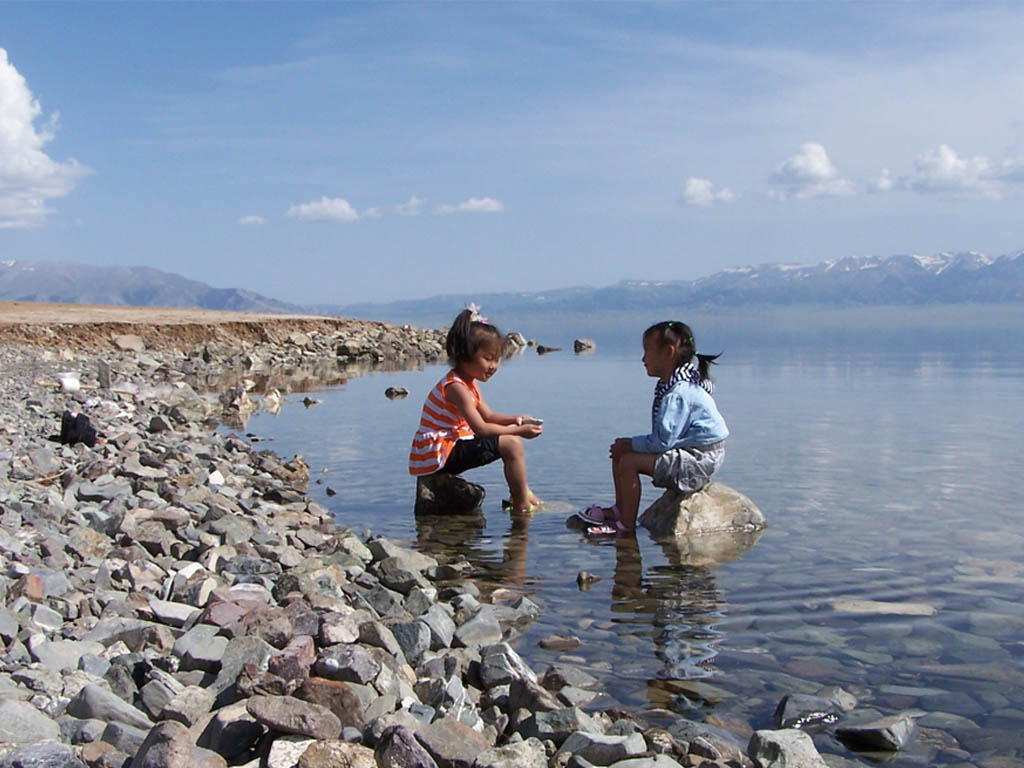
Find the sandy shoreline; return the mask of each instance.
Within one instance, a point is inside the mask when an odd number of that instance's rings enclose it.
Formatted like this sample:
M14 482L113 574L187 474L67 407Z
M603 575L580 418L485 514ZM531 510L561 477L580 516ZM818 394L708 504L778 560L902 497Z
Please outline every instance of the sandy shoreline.
M384 329L388 324L347 318L306 315L287 315L178 308L79 305L30 302L0 302L0 343L33 346L101 349L113 347L113 337L125 334L141 335L149 348L185 350L197 344L213 341L231 344L242 342L275 342L294 332L326 335Z

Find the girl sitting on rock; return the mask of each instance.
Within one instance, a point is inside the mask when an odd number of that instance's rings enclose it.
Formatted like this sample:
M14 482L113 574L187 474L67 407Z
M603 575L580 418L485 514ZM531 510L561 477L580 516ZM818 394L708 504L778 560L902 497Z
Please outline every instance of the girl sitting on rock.
M643 363L648 375L657 378L652 409L652 429L651 434L617 438L610 447L616 503L609 507L594 505L577 514L593 526L587 529L590 534L619 533L634 530L641 496L640 474L652 476L654 486L686 493L695 492L705 487L722 464L724 456L724 440L730 433L712 397L713 385L709 375L709 367L718 356L697 354L692 331L686 324L675 321L664 321L651 326L643 334Z
M446 338L446 349L452 369L429 393L424 404L419 427L413 439L409 463L410 474L418 476L441 472L456 474L502 459L510 494L510 508L513 513L530 513L542 504L528 486L524 447L521 438L532 439L542 434L542 427L525 414L509 415L492 412L480 394L477 382L489 380L497 371L502 358L503 344L499 330L477 314L475 307L470 307L457 316Z

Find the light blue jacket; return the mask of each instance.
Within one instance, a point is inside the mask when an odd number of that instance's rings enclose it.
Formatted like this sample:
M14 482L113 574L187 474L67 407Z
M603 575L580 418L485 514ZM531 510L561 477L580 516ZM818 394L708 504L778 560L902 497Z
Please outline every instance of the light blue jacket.
M633 452L658 454L677 448L705 446L724 440L730 433L711 395L698 385L683 380L665 394L657 414L652 418L652 434L631 437Z

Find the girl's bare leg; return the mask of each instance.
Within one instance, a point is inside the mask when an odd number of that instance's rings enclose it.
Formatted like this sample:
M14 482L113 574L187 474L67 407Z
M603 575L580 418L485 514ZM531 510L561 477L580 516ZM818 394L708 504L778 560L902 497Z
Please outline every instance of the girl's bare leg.
M652 475L657 454L625 453L613 462L613 472L615 476L616 502L620 515L621 523L626 530L631 530L635 528L641 494L640 474Z
M510 435L501 435L498 440L499 452L503 461L505 478L508 484L510 495L510 503L513 511L528 511L531 505L539 502L528 487L525 457L525 451L521 440L518 436Z

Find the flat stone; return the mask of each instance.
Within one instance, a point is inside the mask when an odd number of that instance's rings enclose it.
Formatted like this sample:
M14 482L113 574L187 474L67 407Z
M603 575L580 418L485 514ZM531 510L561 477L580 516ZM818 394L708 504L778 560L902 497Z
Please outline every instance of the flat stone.
M841 613L885 615L926 616L933 616L938 611L935 607L926 603L900 602L888 602L859 599L843 599L833 601L832 606L835 611Z
M342 728L352 727L362 730L366 723L363 703L353 688L349 683L317 677L309 677L296 692L296 697L329 709L340 721Z
M141 352L145 351L145 343L141 336L133 334L120 334L113 336L112 341L114 346L123 351Z
M774 716L777 727L781 729L790 728L811 729L831 725L839 720L842 711L838 704L831 699L804 694L789 694L782 699L776 709Z
M489 645L500 642L502 638L502 629L493 609L489 606L483 606L475 615L457 627L454 634L453 644L458 647L469 647L483 645Z
M77 669L82 656L87 654L98 655L104 650L103 644L87 641L59 640L47 640L41 635L36 635L28 639L28 648L33 658L41 664L57 671L65 669Z
M781 730L759 730L754 733L749 742L747 750L748 755L759 768L828 768L828 764L822 758L815 747L810 735L802 731L794 729L785 729Z
M201 609L188 604L150 598L149 606L155 618L164 624L175 627L182 627L199 614Z
M451 717L443 717L419 729L416 734L416 738L425 748L440 768L471 768L480 753L492 746L484 737L468 726Z
M273 730L320 739L338 738L341 731L341 724L337 717L327 708L289 696L253 696L246 702L247 710L257 720Z
M188 726L192 726L212 710L216 695L208 689L197 686L187 686L173 696L163 709L160 719L167 720L175 720Z
M220 628L204 624L198 624L175 641L172 649L175 656L180 659L182 669L187 671L196 669L211 672L215 672L220 668L222 659L228 646L228 638L218 635Z
M356 645L340 645L328 647L322 650L313 667L314 671L318 676L334 680L364 684L372 683L381 671L381 664L363 647Z
M58 724L29 703L12 699L2 698L0 702L0 742L17 745L60 739L61 735Z
M622 736L588 733L577 731L569 736L558 750L555 755L567 754L576 756L598 766L609 766L617 762L638 756L646 751L646 743L642 734L634 733L628 736Z
M116 722L138 728L147 729L153 724L144 713L126 702L110 691L95 684L86 684L67 706L67 713L81 719L98 719L107 722Z
M101 741L109 744L119 751L128 754L135 754L140 749L148 734L148 729L137 728L121 723L112 722L106 725L101 735Z
M526 679L536 682L537 678L535 673L528 667L516 651L506 643L498 643L490 646L486 646L481 649L481 665L480 674L483 685L488 688L509 683L515 680Z
M835 735L843 744L853 749L898 751L912 740L916 729L915 720L907 715L893 715L868 722L841 726L836 729Z

